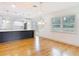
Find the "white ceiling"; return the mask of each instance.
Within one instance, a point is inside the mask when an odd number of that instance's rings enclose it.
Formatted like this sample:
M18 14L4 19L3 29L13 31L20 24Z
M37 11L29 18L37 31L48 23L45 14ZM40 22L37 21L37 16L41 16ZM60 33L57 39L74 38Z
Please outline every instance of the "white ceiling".
M12 2L0 2L0 15L7 15L10 16L13 15L17 17L24 17L24 18L33 18L43 14L46 14L52 12L58 11L63 9L66 9L71 7L79 6L79 3L78 2L43 2L43 3L41 3L41 6L39 2L24 2L24 3L23 2L12 3ZM37 7L33 7L35 4ZM14 5L16 5L14 6ZM13 7L12 7L13 6ZM16 7L15 7L16 6Z

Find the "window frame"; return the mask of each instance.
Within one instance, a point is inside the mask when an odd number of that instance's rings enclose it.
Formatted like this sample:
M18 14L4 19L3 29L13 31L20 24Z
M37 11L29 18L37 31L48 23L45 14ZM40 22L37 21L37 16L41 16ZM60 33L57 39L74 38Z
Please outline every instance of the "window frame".
M54 22L57 17L54 17L53 16L51 23L52 21L52 28L54 29L51 31L57 32L61 32L61 21L61 17L59 17L57 18L59 18L60 22L59 24L54 24L56 23L53 24L53 20L54 20ZM60 25L60 27L57 28L53 27L53 25L58 25Z
M76 32L76 15L65 15L65 16L58 16L58 17L60 17L60 28L55 28L53 27L54 24L53 24L53 22L52 22L52 30L53 32L75 33ZM64 25L63 19L64 20L63 17L74 17L74 22L69 24L70 24L74 25L74 27L73 28L65 28L63 26ZM53 19L54 17L52 18L52 21L53 21ZM55 31L57 29L58 31ZM56 23L55 25L57 25ZM73 29L72 31L71 29ZM56 16L57 17L57 16ZM59 29L59 30L58 29Z

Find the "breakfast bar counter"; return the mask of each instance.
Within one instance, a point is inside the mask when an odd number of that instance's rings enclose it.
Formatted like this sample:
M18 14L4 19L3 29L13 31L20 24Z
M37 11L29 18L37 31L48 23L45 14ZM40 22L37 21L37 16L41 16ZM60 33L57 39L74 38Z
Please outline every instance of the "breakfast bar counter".
M16 40L20 40L30 38L34 38L34 30L19 30L13 31L15 30L10 31L12 30L9 30L5 31L0 31L0 43L9 41Z

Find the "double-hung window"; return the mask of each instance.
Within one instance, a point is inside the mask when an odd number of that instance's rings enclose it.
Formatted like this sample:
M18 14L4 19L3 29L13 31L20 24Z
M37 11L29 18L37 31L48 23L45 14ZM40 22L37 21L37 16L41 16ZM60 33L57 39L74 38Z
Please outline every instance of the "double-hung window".
M55 17L53 18L52 19L52 25L53 31L57 31L55 32L61 31L61 18L59 17Z
M55 17L52 18L52 30L56 32L68 32L72 33L75 32L75 15L69 15L71 16L67 16Z
M62 20L63 25L62 25L64 33L65 32L74 32L75 30L75 16L73 15L71 16L64 16Z

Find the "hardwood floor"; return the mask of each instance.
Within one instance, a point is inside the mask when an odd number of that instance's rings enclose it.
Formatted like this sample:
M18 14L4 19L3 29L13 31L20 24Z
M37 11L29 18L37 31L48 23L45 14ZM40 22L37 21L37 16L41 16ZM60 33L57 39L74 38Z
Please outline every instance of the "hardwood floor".
M51 40L49 40L45 38L40 38L40 51L36 51L35 46L35 39L33 38L28 39L18 40L10 42L0 43L0 56L60 56L58 55L64 56L68 56L66 55L71 56L69 55L73 56L71 55L75 56L79 56L79 47L77 47L73 46L58 42Z

